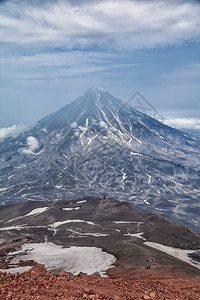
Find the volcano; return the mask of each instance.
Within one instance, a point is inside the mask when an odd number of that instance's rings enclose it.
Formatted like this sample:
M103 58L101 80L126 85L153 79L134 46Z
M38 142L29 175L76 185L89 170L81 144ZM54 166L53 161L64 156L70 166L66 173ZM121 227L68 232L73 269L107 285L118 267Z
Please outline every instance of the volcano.
M129 105L111 95L102 88L94 88L88 90L76 100L41 120L31 129L14 138L9 138L0 143L0 205L26 201L43 200L47 201L73 199L88 195L99 196L104 193L110 197L129 202L140 208L162 214L172 220L185 225L200 232L200 141L191 136L170 127L136 110Z

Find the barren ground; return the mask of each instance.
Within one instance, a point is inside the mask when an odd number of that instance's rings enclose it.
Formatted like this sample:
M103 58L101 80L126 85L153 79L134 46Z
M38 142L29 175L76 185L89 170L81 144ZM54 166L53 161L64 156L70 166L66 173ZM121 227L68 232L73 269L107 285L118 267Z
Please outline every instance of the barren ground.
M0 299L14 299L12 300L22 299L26 300L31 299L40 299L44 300L53 299L104 299L112 299L116 300L123 299L176 299L176 300L183 299L200 299L200 279L188 279L184 278L170 279L127 280L120 278L114 279L89 275L81 275L74 276L64 272L60 272L59 274L53 274L41 265L33 267L30 271L21 274L0 273Z

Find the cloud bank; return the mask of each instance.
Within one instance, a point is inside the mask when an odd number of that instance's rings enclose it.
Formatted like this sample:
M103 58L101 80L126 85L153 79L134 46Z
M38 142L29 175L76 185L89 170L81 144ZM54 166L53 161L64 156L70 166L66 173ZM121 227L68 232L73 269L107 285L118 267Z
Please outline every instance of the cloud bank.
M163 123L169 126L179 129L187 129L200 130L200 119L194 118L172 118L170 119L165 119Z
M28 126L22 125L13 125L13 126L6 128L1 128L0 131L0 142L4 141L6 138L11 137L16 137L20 134L27 130L28 128Z
M53 47L63 47L67 49L78 48L82 49L90 47L110 48L119 49L135 49L160 47L167 45L177 44L200 37L200 6L198 1L164 0L151 1L143 0L142 1L134 0L117 1L111 0L106 1L102 0L94 1L66 1L62 0L54 1L33 1L11 0L2 3L0 11L1 42L12 44L19 44L43 47L55 45Z

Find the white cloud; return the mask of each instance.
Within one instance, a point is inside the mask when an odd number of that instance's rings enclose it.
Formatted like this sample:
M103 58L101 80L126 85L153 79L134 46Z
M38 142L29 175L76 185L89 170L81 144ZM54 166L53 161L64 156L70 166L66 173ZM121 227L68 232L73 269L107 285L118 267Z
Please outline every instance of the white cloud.
M172 127L179 129L191 129L200 130L200 119L196 118L168 118L170 119L165 119L163 123Z
M10 0L1 4L0 16L1 42L9 43L34 45L42 47L49 46L57 47L60 46L70 49L76 47L83 49L88 47L95 46L103 48L128 49L152 48L160 46L175 44L200 37L200 6L198 1L167 0L147 1L128 0L122 1L106 0L92 1L66 1L62 0L54 1L28 1Z
M27 144L28 148L22 150L23 153L33 155L35 154L35 150L39 147L39 144L36 138L32 136L29 136L27 139Z
M16 137L21 133L22 133L28 129L28 127L24 125L13 125L13 126L6 128L1 128L0 131L0 142L4 141L6 138L11 137Z

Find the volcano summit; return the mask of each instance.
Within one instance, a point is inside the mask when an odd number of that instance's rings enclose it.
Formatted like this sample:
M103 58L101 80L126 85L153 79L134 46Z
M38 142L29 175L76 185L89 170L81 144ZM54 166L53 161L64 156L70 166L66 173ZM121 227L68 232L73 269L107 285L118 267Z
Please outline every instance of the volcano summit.
M130 202L141 208L163 214L169 218L188 226L200 232L200 141L182 132L167 126L160 122L134 109L120 100L115 98L101 88L94 88L87 91L76 100L38 122L36 126L15 138L9 138L0 144L0 204L6 204L31 200L61 200L72 199L89 195L98 196L105 193L111 197Z

